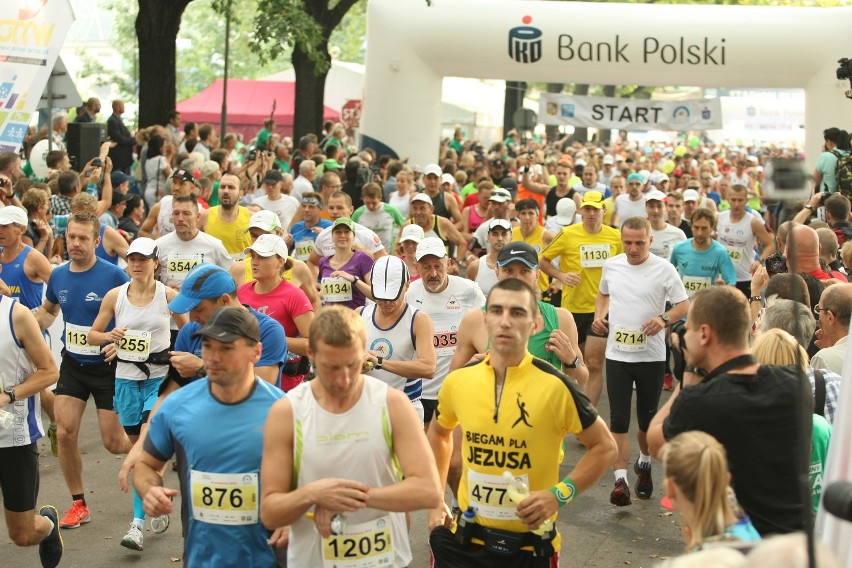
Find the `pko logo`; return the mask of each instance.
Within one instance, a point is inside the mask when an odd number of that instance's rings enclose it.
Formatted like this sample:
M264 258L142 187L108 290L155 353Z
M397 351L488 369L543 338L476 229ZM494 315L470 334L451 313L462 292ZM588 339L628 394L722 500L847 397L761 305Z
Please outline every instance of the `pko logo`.
M541 58L542 52L542 33L540 29L529 25L532 21L532 17L527 15L522 18L522 22L527 25L515 27L509 30L508 48L509 56L519 63L535 63Z

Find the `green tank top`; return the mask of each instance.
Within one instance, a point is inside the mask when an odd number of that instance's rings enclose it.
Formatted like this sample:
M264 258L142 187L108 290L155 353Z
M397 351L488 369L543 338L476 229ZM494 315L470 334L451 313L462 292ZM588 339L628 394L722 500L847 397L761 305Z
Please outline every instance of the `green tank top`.
M552 331L559 328L557 311L555 307L548 303L539 300L538 305L543 318L543 328L538 332L529 337L528 344L528 350L532 355L549 363L558 370L562 372L562 363L557 356L555 352L550 352L545 349L546 344ZM490 349L490 340L487 346ZM485 312L485 306L481 309Z

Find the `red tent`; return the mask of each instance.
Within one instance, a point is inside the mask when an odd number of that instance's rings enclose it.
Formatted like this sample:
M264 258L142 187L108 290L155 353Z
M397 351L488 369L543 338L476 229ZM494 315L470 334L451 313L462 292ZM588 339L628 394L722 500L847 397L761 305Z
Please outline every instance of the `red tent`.
M293 136L295 82L262 81L241 79L229 79L228 84L227 117L227 131L242 133L245 143L249 142L263 126L263 121L273 116L277 125L276 131L283 136ZM217 129L221 122L221 110L224 79L216 79L209 87L194 96L177 104L177 111L181 113L181 122L212 123ZM324 119L337 121L340 113L325 106ZM273 115L273 104L276 108Z

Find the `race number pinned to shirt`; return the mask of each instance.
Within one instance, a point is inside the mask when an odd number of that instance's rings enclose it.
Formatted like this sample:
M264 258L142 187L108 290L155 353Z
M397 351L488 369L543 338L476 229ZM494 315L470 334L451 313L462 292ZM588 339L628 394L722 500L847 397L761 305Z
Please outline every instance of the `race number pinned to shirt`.
M613 330L614 336L613 335L615 349L625 352L637 352L644 351L647 347L647 337L642 331L628 328L622 325L616 325Z
M127 329L123 338L115 342L118 358L123 361L134 362L146 362L150 353L151 331L134 330Z
M725 247L730 258L733 262L737 262L743 259L743 254L741 250L734 248Z
M394 559L390 517L386 515L374 520L347 527L343 535L334 535L322 541L323 564L324 568L369 568L379 566L391 566Z
M170 254L167 259L166 267L169 278L174 281L181 281L185 280L188 273L194 267L203 262L203 254Z
M307 239L295 243L294 253L294 257L299 260L307 261L314 250L314 241Z
M518 520L516 512L517 504L512 501L508 494L511 482L502 475L491 475L482 473L469 469L467 478L468 484L469 503L476 509L476 514L482 517L495 520ZM528 486L529 482L527 474L516 477Z
M585 244L579 246L580 260L581 268L595 268L602 267L607 259L610 257L611 247L607 244Z
M683 276L682 281L685 289L689 297L700 291L711 286L711 277L691 276Z
M89 345L87 338L88 334L92 326L82 326L66 322L65 339L65 349L69 352L79 355L94 356L100 355L100 347L95 345Z
M345 279L340 277L326 277L321 280L322 297L323 301L327 303L345 302L353 300L352 287L352 283Z
M218 525L246 525L255 524L259 521L258 506L258 473L208 473L191 469L190 476L192 507L192 515L195 520Z
M457 330L460 317L455 314L439 314L432 315L434 332L433 337L433 345L436 352L436 356L453 356L457 345Z

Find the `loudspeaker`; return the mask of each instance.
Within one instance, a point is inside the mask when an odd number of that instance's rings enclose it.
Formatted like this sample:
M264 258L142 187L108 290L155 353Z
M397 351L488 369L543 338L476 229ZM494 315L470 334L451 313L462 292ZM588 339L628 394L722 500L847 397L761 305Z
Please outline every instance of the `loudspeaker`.
M107 138L106 129L106 124L102 123L79 123L73 122L68 124L68 130L66 136L66 146L69 156L72 168L77 172L81 172L86 163L99 155L101 142Z

